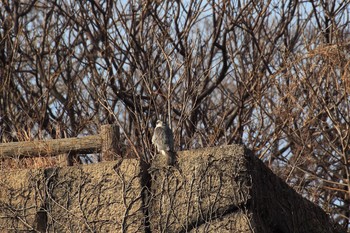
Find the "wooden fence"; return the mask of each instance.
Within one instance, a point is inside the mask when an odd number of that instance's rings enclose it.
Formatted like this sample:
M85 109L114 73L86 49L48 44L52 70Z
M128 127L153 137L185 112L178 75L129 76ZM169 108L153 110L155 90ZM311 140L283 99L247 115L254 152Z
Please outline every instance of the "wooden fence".
M102 125L100 129L100 134L88 136L71 138L57 139L43 140L19 142L0 143L0 159L6 159L17 158L17 159L49 156L53 156L63 154L78 154L101 153L101 157L105 159L118 152L118 148L120 136L118 125Z

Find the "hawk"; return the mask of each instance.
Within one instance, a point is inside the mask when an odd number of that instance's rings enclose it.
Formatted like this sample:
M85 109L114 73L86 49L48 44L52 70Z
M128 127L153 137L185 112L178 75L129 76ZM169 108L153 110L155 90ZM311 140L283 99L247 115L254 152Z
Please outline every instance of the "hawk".
M156 148L162 155L167 156L168 165L174 165L176 161L176 154L174 150L174 143L173 134L171 130L167 124L160 120L157 120L156 126L152 138L152 144L154 144Z

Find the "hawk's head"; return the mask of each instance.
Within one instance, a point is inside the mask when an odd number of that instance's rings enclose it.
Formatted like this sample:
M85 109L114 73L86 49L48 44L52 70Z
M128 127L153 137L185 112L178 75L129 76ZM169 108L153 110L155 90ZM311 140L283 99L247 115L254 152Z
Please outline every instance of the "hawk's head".
M157 120L156 125L156 127L164 127L165 125L165 123L163 121L159 120Z

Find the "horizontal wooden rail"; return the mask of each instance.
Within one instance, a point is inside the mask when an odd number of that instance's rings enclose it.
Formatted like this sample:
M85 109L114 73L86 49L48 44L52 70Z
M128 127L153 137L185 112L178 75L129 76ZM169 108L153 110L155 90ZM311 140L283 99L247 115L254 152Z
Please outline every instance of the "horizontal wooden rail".
M70 152L85 153L100 152L102 147L102 139L100 135L93 135L80 138L50 139L52 140L38 141L32 141L18 142L6 143L0 144L0 153L1 157L13 158L34 157L46 155L53 155Z
M105 154L104 156L116 150L119 138L119 128L114 125L102 125L101 128L101 133L97 135L86 136L77 138L52 139L48 140L29 141L21 142L0 143L0 158L22 158L31 157L48 156L52 156L65 153L77 153L81 154L90 153L99 153L101 152Z

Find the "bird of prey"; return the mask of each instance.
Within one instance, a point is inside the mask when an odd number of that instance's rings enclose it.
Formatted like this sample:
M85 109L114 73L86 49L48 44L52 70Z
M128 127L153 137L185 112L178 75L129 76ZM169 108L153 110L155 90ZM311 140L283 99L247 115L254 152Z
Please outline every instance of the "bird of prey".
M152 144L154 144L156 148L162 155L167 156L168 165L174 165L176 161L176 154L174 150L174 143L173 134L171 130L167 124L160 120L157 120L156 126L154 132L152 139Z

